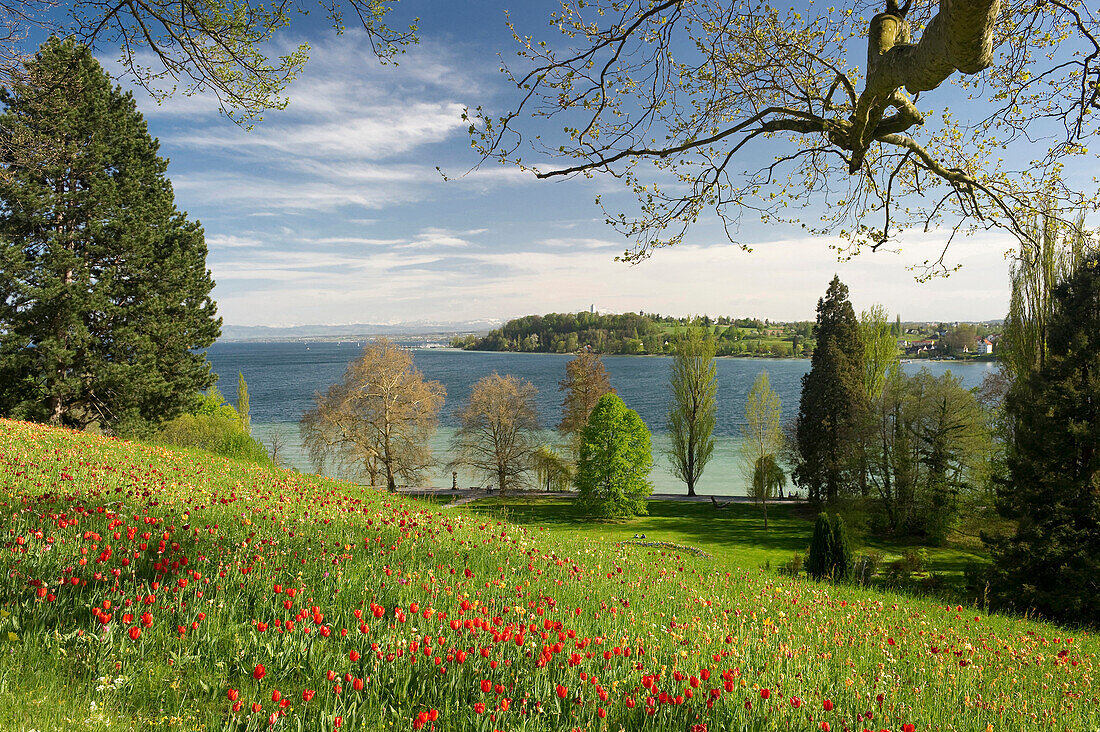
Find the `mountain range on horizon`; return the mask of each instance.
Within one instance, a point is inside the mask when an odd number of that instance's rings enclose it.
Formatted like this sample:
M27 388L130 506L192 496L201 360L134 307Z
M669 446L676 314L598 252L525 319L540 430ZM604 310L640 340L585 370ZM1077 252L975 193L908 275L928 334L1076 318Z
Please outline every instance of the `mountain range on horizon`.
M482 319L468 321L450 322L420 321L384 324L361 323L339 324L315 324L284 326L240 325L224 324L219 341L264 341L309 338L356 338L385 335L410 335L423 336L485 333L502 325L505 321L498 319Z

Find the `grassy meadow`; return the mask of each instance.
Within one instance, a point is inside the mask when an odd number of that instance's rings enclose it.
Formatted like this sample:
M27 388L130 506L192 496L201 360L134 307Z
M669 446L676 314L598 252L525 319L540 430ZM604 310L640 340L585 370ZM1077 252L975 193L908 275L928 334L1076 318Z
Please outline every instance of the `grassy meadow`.
M716 520L712 507L662 508L635 524L579 526L566 504L511 507L505 523L492 505L455 511L334 481L188 451L171 450L24 423L0 421L0 493L3 554L0 588L0 729L366 730L846 730L1096 730L1100 724L1100 642L1091 632L982 613L959 605L785 578L759 568L806 546L798 533L805 520L788 507L773 512L773 528L764 536L757 516L744 508ZM644 531L650 538L708 547L714 558L636 546L616 547L614 541Z

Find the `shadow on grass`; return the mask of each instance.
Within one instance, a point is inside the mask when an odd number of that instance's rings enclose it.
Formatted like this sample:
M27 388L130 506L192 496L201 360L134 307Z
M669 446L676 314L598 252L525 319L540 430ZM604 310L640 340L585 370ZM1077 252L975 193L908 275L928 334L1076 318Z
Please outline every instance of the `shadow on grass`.
M751 549L758 554L791 554L807 549L812 528L804 507L797 505L775 505L768 508L769 528L764 530L762 508L749 504L733 504L719 511L709 504L668 501L649 501L649 515L614 521L592 518L571 498L545 498L524 497L512 499L487 499L465 506L466 510L476 515L527 526L540 526L582 537L596 536L614 541L630 539L636 534L645 534L648 539L674 542L703 548L718 555Z

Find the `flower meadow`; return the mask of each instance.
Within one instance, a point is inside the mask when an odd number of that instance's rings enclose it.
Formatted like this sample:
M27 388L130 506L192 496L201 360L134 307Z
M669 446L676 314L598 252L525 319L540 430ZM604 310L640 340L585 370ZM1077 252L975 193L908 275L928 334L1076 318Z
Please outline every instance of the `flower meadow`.
M175 451L24 423L0 420L0 490L3 572L0 588L0 725L3 729L400 730L891 730L1095 730L1100 728L1099 645L1094 634L927 601L725 567L672 549L564 543L535 528L530 530L321 478L187 451Z

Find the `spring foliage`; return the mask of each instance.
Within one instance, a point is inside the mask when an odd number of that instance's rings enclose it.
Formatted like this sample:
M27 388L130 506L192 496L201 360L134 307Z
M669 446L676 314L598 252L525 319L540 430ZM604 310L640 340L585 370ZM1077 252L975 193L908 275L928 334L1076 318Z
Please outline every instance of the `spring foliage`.
M647 513L646 498L653 490L647 477L652 467L651 441L649 430L636 412L626 407L622 399L612 393L600 398L592 412L582 435L582 443L575 481L581 503L591 515L609 517L643 515Z

